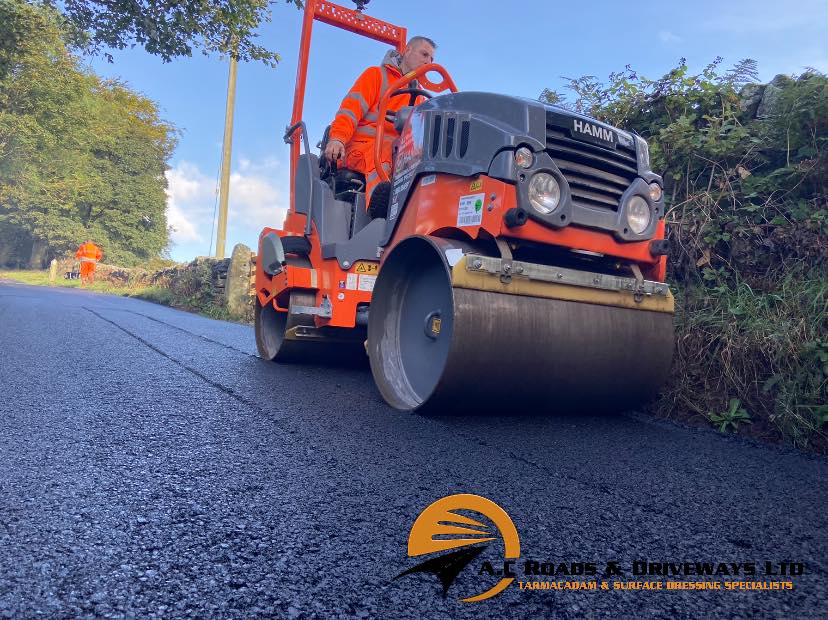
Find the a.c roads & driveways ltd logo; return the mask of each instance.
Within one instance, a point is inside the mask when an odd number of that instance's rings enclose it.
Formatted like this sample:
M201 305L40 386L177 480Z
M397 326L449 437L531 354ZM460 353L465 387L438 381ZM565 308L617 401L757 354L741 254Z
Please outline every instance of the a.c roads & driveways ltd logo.
M438 554L400 573L395 579L414 573L433 573L441 580L444 597L450 586L465 567L476 558L494 541L502 541L504 552L504 560L520 558L520 544L517 531L509 515L499 506L490 500L474 494L456 494L437 500L426 508L415 521L411 529L408 541L408 557L415 558L428 555ZM462 602L474 602L486 600L501 592L513 582L515 577L504 577L494 585L479 594L462 598ZM477 513L485 517L494 527L464 514L458 511Z

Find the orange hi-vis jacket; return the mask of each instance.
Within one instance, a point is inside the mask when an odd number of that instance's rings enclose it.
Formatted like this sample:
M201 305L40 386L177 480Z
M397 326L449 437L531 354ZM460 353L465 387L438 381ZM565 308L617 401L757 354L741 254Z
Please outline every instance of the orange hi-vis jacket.
M358 78L343 100L330 129L329 140L338 140L344 144L346 151L344 165L348 169L363 173L366 177L366 190L368 198L379 181L374 160L374 148L380 100L391 84L402 76L400 67L401 57L397 51L388 51L381 65L368 68ZM391 170L392 144L398 135L391 122L386 121L382 151L381 164L389 175ZM410 95L397 95L389 101L388 110L395 111L409 104Z
M96 262L102 260L102 253L99 247L93 243L89 242L82 243L76 253L76 258L84 262Z

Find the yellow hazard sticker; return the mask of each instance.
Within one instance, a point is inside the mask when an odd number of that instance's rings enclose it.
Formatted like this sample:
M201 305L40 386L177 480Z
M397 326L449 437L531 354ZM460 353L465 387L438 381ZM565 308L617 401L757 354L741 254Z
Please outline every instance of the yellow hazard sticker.
M482 189L483 185L483 181L480 179L478 179L472 182L471 183L469 189L471 191L476 191Z
M365 261L357 261L353 267L353 271L358 274L370 275L374 275L378 274L379 268L379 264L377 263Z

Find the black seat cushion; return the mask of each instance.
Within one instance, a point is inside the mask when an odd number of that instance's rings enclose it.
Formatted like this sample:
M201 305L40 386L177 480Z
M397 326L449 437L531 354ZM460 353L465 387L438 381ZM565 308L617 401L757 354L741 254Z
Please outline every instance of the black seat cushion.
M338 168L333 176L338 187L345 187L350 185L353 183L360 183L363 189L365 186L365 175L359 172L343 168Z

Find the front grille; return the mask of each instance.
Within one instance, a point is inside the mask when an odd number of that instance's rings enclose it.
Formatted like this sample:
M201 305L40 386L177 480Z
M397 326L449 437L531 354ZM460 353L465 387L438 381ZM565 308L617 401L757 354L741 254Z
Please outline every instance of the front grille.
M604 148L570 138L567 133L554 125L547 122L546 131L546 150L566 179L570 187L573 205L617 211L622 194L637 176L637 162L634 147L626 148L619 145L616 150Z

